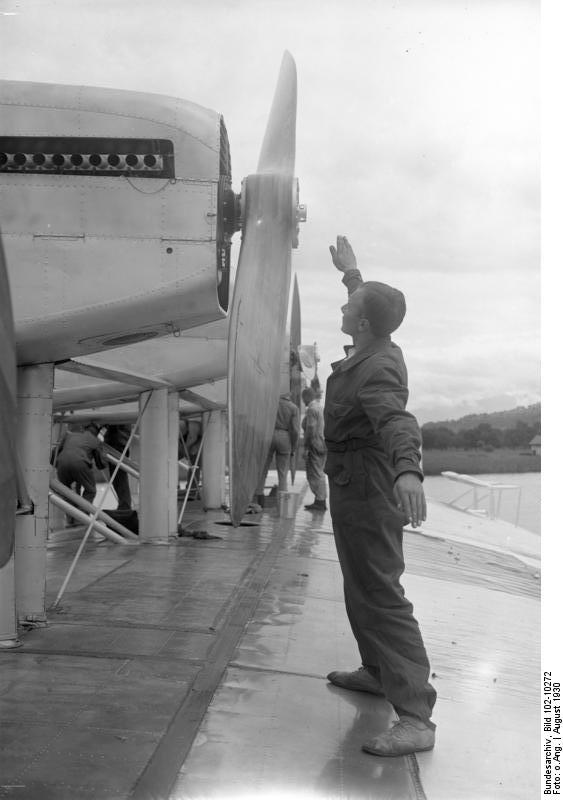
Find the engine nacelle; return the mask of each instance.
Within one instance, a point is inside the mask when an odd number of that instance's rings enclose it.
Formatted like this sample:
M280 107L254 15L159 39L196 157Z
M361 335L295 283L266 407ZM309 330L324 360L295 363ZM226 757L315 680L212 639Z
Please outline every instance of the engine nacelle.
M196 326L225 317L228 310L231 237L240 225L240 210L232 188L229 142L221 115L184 100L157 95L87 87L0 81L0 180L3 198L1 223L13 301L18 364L58 361Z

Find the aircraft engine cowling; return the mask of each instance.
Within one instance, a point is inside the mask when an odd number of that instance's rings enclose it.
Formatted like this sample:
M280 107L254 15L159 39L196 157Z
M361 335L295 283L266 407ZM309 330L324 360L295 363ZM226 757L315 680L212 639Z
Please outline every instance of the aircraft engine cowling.
M3 196L2 227L13 298L18 364L58 361L224 319L228 311L231 237L239 226L238 200L231 187L231 160L226 128L220 114L187 101L157 95L87 87L0 81L0 178Z

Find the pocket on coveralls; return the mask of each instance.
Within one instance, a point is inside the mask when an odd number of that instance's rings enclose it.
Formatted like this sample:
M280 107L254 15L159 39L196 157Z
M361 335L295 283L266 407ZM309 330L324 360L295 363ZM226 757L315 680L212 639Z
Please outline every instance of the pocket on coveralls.
M343 462L343 458L344 454L339 453L337 454L328 452L324 471L332 482L339 486L345 486L349 484L351 479L350 471L346 468Z

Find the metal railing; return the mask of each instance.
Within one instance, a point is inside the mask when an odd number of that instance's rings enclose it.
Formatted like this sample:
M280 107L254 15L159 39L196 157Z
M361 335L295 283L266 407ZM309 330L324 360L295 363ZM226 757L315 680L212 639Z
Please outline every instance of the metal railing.
M486 481L472 476L444 470L441 475L453 481L468 485L471 487L452 500L446 501L447 505L478 516L484 516L490 519L497 519L499 515L503 493L507 491L513 491L517 493L517 500L514 525L518 527L521 501L521 485ZM466 497L471 496L471 504L463 506L457 504ZM480 507L484 500L486 506Z

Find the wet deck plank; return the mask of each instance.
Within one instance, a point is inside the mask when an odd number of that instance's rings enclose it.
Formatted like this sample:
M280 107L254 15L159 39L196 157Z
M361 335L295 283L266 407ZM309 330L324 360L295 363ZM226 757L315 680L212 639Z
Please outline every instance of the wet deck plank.
M335 797L381 798L426 796L430 800L509 798L525 800L537 793L539 774L535 740L539 724L536 699L539 645L539 582L537 570L508 554L461 542L405 532L407 568L404 584L423 630L439 697L435 712L439 740L434 752L416 756L422 786L416 787L405 762L371 757L360 750L363 739L386 727L393 713L384 700L332 688L323 678L330 669L357 667L356 648L345 617L340 576L328 515L314 517L300 510L292 534L287 539L223 682L204 720L197 740L181 772L171 799L275 796L312 798ZM527 659L521 657L522 639L528 643Z
M64 599L61 613L50 615L50 628L29 631L20 650L3 653L0 683L0 797L39 799L160 797L289 797L426 798L433 800L508 798L522 800L535 796L539 774L536 754L539 635L538 571L511 556L460 542L405 532L407 567L404 583L425 637L439 697L435 712L438 734L436 750L416 757L423 788L417 790L412 761L379 759L361 752L361 741L387 726L392 712L385 700L332 688L324 677L331 668L356 668L359 659L344 611L340 574L328 515L312 515L300 508L294 523L265 514L261 525L236 529L209 525L218 540L179 540L170 547L146 547L132 552L109 544L89 545ZM48 597L53 600L77 545L71 542L49 551Z

